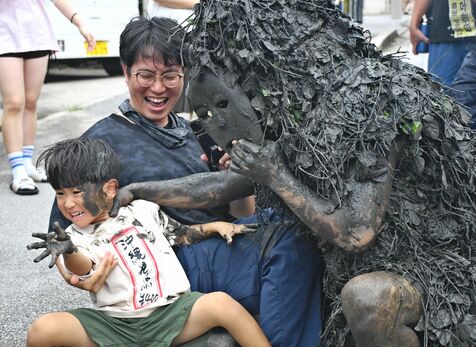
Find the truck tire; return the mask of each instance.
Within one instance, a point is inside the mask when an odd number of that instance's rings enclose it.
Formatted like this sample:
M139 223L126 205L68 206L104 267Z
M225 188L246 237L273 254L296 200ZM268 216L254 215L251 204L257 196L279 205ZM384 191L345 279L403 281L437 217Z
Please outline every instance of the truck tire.
M110 59L105 59L102 61L102 65L104 69L109 76L118 76L123 74L122 67L120 63L120 59L118 58L108 58Z

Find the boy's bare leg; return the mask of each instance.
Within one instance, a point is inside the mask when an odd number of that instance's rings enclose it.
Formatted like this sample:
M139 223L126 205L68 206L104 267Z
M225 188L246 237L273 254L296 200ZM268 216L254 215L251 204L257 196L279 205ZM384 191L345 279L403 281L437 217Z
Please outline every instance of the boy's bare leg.
M241 305L224 292L215 292L204 295L197 300L193 307L181 333L173 340L173 346L178 345L194 339L202 335L211 329L219 326L225 328L242 347L270 347L271 345L256 321Z
M97 347L97 344L93 342L77 318L72 314L65 312L57 312L53 313L45 314L33 322L28 331L27 340L27 347L44 347L63 346L72 347L76 346L87 347Z

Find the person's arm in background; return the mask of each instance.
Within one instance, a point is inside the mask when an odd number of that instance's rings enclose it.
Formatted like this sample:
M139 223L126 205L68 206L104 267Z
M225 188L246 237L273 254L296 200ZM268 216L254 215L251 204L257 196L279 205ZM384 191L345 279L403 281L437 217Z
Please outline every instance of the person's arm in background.
M412 50L413 54L418 54L416 51L416 47L421 40L427 44L429 43L429 38L424 35L419 28L422 18L427 11L431 3L431 0L415 0L412 12L409 29L410 39L412 46Z
M88 49L93 50L96 45L96 42L94 37L89 30L81 18L81 13L76 12L68 0L53 0L54 4L63 15L73 24L78 28L82 36L87 40L88 44Z
M160 5L168 8L181 9L193 9L194 5L200 2L199 0L148 0L150 1L154 1L158 3Z

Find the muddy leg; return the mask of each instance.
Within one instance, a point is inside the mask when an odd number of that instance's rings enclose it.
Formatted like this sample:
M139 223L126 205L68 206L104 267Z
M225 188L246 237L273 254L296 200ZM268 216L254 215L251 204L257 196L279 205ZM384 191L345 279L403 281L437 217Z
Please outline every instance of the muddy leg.
M401 276L393 275L383 272L374 272L355 277L344 286L341 294L343 311L352 334L358 346L370 347L374 346L383 347L419 347L420 343L412 327L416 325L422 313L420 294L410 283Z

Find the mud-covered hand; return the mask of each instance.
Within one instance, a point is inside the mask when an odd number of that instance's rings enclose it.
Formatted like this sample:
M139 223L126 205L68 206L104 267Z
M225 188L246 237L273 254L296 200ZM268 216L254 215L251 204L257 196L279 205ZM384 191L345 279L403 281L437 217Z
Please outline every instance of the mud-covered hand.
M268 183L270 179L272 179L280 169L284 168L284 164L279 147L275 142L269 142L263 147L257 145L245 140L240 140L235 142L231 152L232 161L231 162L230 169L235 172L241 174L258 183Z
M118 215L120 207L122 206L126 206L132 202L135 199L133 194L130 188L130 186L125 186L121 188L120 188L115 197L113 201L113 204L109 212L110 217L115 217Z
M59 224L58 222L54 222L53 227L53 232L47 233L33 233L32 236L40 239L44 241L39 242L35 242L27 245L27 250L36 249L40 249L44 248L45 250L38 256L34 260L35 263L39 262L51 254L52 258L49 265L49 269L53 267L59 255L64 254L70 254L77 251L77 247L73 244L69 236Z
M259 224L238 224L226 223L226 225L219 230L220 235L225 239L228 245L232 244L233 237L238 234L243 234L252 233L256 232L258 225Z

